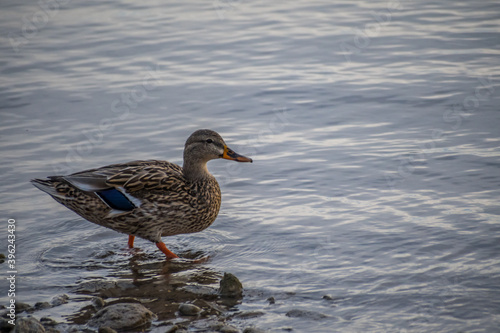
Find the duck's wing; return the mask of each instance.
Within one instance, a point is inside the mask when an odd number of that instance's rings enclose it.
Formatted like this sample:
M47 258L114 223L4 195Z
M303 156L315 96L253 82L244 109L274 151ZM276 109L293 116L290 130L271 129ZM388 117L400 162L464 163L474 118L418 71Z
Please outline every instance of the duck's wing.
M185 190L186 182L182 172L182 168L172 163L167 164L142 166L138 168L136 167L132 167L126 168L117 173L107 178L106 184L117 188L119 187L130 193L149 192L157 193L158 192L166 193L171 192L177 192L181 190Z
M107 215L110 217L130 211L141 206L144 200L154 200L154 196L160 196L165 200L171 198L177 200L181 199L179 193L189 194L189 188L187 185L180 166L166 161L136 161L128 163L111 165L104 167L80 172L67 176L59 177L72 186L84 192L95 195L111 208L111 212ZM171 194L176 192L176 196Z

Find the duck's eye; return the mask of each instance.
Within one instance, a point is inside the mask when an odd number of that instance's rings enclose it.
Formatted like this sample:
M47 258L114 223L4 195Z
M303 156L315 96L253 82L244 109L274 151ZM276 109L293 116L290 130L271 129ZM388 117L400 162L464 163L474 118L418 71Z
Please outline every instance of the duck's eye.
M211 139L207 139L206 141L207 143L211 143L214 141Z

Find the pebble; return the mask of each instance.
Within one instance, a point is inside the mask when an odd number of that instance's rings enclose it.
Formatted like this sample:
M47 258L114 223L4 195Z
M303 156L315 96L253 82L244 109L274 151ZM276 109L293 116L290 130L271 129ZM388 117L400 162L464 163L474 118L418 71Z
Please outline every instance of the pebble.
M220 282L219 294L222 296L229 297L238 297L242 296L243 288L242 284L236 276L230 273L224 273L224 275Z
M68 303L69 297L67 294L60 294L62 295L54 296L52 299L50 303L53 305L51 306L57 306Z
M36 319L32 317L20 317L18 318L17 318L14 332L17 333L45 333L45 330L42 324Z
M192 304L186 303L181 303L179 307L179 312L183 315L190 316L194 316L198 315L201 311L201 309L197 306Z
M142 305L137 303L116 303L108 306L100 310L93 316L89 322L89 325L95 327L108 327L118 331L125 330L129 330L143 326L149 325L152 321L156 319L156 315Z
M104 300L100 297L96 296L97 297L92 298L91 303L93 307L97 310L99 310L103 308L106 304Z

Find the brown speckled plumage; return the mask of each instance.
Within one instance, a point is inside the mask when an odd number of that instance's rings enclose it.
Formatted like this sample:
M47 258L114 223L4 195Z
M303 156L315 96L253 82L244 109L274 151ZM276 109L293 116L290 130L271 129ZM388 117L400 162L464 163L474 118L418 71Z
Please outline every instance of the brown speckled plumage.
M168 236L202 231L211 225L217 217L221 202L221 193L217 180L207 171L206 164L210 159L223 158L243 162L251 162L251 159L238 155L228 148L221 137L216 132L209 130L198 130L189 137L185 146L183 167L166 161L150 160L116 164L75 173L68 176L52 176L47 179L35 179L31 181L35 186L51 195L55 200L90 221L105 227L133 236L137 236L159 244L162 236Z

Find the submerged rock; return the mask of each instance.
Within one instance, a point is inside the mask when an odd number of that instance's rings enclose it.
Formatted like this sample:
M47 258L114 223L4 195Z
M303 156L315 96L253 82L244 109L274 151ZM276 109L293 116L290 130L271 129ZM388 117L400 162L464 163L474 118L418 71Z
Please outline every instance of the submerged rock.
M198 315L201 311L201 309L197 306L193 304L186 303L182 303L179 307L179 312L183 315L190 316L194 316Z
M242 311L244 312L240 312L233 315L233 317L243 319L255 318L260 317L265 315L265 313L261 311Z
M128 330L149 325L152 321L156 319L156 315L142 305L137 303L119 303L110 305L98 311L89 322L89 325L95 327L108 327L117 330Z
M230 273L224 273L224 275L220 282L220 286L219 293L221 296L228 297L238 297L242 295L243 289L242 283L239 280L236 276Z
M294 309L289 311L286 314L287 317L302 318L307 318L311 319L316 320L322 319L330 317L322 313L298 309Z
M191 284L189 285L183 286L179 288L179 290L198 295L201 297L205 297L216 296L218 291L216 288L208 286L202 285L195 285Z
M32 317L19 317L21 318L17 318L14 332L17 333L45 333L45 330L42 324L36 319Z

